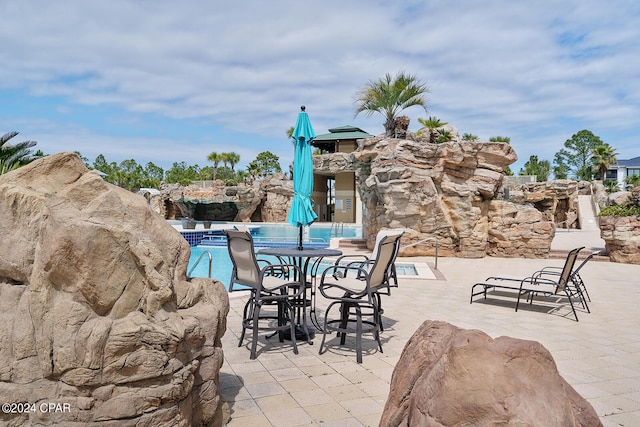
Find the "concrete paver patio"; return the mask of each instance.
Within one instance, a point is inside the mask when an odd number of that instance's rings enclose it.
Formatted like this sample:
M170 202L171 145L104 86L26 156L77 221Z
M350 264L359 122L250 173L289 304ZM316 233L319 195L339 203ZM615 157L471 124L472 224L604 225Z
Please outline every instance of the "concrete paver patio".
M356 364L353 340L341 347L332 335L328 351L319 356L320 332L316 335L313 345L299 342L299 355L294 355L290 342L279 343L276 337L267 341L261 333L257 360L249 360L249 339L245 339L242 347L237 347L243 306L246 296L241 293L233 294L223 344L225 359L220 375L221 392L231 409L230 426L287 426L310 425L335 426L377 426L388 394L392 372L406 342L424 320L442 320L462 328L482 330L492 337L505 336L538 341L551 352L562 376L592 404L605 426L640 426L640 270L640 266L602 262L589 262L581 272L591 297L591 314L579 310L579 322L574 321L567 306L554 311L559 305L545 305L539 302L515 312L513 306L480 300L469 305L471 285L491 275L524 277L545 266L563 266L563 259L514 259L492 258L474 259L440 258L437 264L444 280L405 279L383 300L385 329L381 336L384 353L380 352L371 336L364 336L363 364ZM584 237L579 232L564 233L557 245L570 247ZM433 257L416 257L397 260L401 262L433 262Z

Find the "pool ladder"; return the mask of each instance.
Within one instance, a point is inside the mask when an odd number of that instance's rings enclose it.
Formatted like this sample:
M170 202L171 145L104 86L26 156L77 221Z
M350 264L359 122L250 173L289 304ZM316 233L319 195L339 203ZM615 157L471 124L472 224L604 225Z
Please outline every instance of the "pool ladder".
M331 224L330 233L330 237L342 237L344 233L344 223L342 222L332 222Z
M192 279L191 274L194 270L199 264L206 254L208 257L209 266L208 271L208 278L212 278L212 255L210 251L208 250L204 250L198 258L191 268L187 273L187 278L188 280Z

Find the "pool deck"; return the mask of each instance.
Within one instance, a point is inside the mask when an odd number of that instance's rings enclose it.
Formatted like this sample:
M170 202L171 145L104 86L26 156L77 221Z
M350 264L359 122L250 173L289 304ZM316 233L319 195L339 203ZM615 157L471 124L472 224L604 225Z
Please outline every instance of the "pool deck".
M228 426L377 426L387 398L392 372L406 342L424 320L442 320L462 328L482 330L492 337L507 336L540 342L552 353L561 374L595 409L605 426L640 426L640 265L633 265L591 261L580 271L592 299L590 315L579 310L579 323L566 316L567 310L554 311L542 310L540 303L514 311L513 306L479 301L469 304L471 285L491 275L523 277L544 266L563 266L564 259L509 259L488 257L481 259L439 258L439 278L428 280L402 280L383 301L385 330L381 335L384 353L379 352L370 336L363 337L363 364L356 364L353 340L341 348L332 337L327 353L318 355L321 334L317 334L313 345L299 342L299 355L293 354L290 342L279 343L277 339L266 340L262 333L258 347L258 359L249 360L248 339L238 348L242 308L246 297L240 294L232 295L226 335L222 338L225 361L220 373L221 396L229 403L231 418ZM558 232L551 249L561 252L581 245L590 250L605 246L596 233L589 231ZM398 261L433 263L433 257L412 257Z

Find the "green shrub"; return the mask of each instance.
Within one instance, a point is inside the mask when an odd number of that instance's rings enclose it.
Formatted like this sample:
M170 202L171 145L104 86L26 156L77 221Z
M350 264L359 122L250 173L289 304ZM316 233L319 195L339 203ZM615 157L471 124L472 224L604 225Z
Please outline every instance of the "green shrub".
M602 216L613 216L617 217L634 216L640 216L640 206L632 205L626 205L624 206L609 206L602 208L599 215Z

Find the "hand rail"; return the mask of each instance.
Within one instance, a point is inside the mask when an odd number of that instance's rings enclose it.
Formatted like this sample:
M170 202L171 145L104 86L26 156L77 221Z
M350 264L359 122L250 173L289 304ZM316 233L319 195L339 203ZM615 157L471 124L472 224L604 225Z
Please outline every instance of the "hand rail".
M212 255L210 251L208 250L204 250L191 268L187 273L187 277L190 278L191 274L200 262L205 255L209 256L208 257L209 262L208 277L212 279Z
M439 244L437 238L430 237L432 238L426 238L408 245L402 246L401 245L400 250L403 250L420 244L429 241L434 241L435 243L435 260L434 267L437 271L438 267L438 256Z
M342 237L344 234L344 223L342 222L332 222L331 224L330 233L330 237Z

